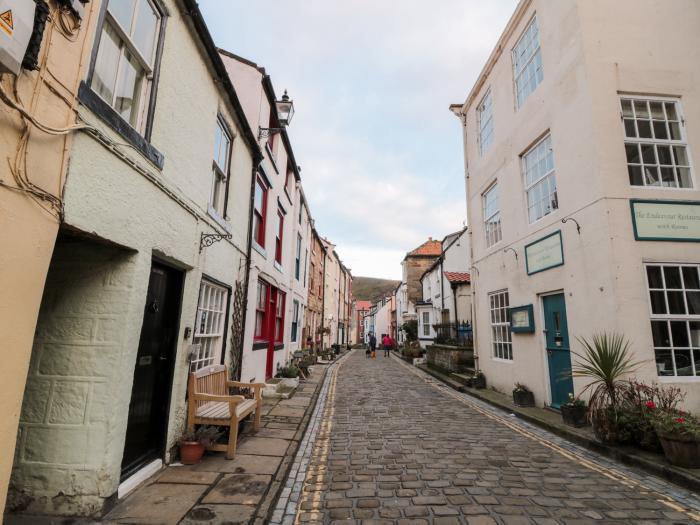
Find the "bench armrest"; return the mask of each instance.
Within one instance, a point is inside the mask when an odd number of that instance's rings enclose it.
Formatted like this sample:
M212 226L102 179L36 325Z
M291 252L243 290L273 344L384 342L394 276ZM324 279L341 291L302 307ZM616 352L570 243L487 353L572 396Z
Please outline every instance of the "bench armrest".
M193 396L193 401L204 401L223 402L237 404L241 402L245 399L243 396L237 395L214 395L210 394L198 393Z

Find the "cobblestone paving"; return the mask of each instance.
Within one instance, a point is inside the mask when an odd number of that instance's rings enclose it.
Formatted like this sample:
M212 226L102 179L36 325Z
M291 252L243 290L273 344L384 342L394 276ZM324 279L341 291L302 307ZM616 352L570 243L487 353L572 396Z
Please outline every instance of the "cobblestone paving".
M304 483L289 481L290 492L299 494L299 501L288 504L296 510L296 523L353 523L367 525L414 525L439 524L488 525L553 524L574 525L616 523L647 525L696 523L700 502L691 494L645 475L637 475L622 467L616 468L577 447L560 447L558 437L548 441L545 432L532 433L502 413L498 415L439 387L394 358L366 359L362 351L354 351L327 380L329 387L322 418L305 457L297 458ZM283 522L295 521L288 514ZM653 482L640 485L639 480Z

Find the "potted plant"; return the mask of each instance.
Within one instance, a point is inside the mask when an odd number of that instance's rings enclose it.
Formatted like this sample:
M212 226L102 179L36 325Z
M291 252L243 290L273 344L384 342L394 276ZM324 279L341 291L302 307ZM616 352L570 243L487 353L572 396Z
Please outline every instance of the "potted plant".
M212 426L200 426L194 431L185 431L179 440L180 456L181 463L188 465L193 465L199 463L204 454L205 448L218 440L221 434L217 428Z
M513 400L515 405L521 407L531 407L535 405L534 395L532 391L526 386L520 383L516 383L515 387L512 392L513 396Z
M630 345L623 335L615 333L610 334L604 333L594 335L591 341L581 338L576 338L583 347L583 353L572 352L578 359L572 369L572 376L584 378L590 381L582 392L590 391L588 417L597 438L605 443L622 443L629 438L624 421L625 415L621 408L622 392L625 387L623 376L633 373L641 363L631 361Z
M471 386L476 389L485 389L486 387L486 380L485 375L480 371L473 376L471 383L472 383Z
M700 419L682 411L672 410L656 410L653 417L654 425L666 458L671 464L682 467L691 468L700 467Z
M588 410L585 401L577 397L570 393L568 402L560 406L560 409L564 423L571 426L579 428L588 425L587 416Z

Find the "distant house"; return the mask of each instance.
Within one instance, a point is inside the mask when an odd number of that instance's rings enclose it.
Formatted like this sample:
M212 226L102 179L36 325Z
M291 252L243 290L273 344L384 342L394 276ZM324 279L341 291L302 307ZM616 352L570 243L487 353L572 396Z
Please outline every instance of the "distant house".
M421 276L422 299L416 305L419 341L424 346L438 337L448 340L463 339L470 336L471 328L467 329L466 325L471 325L472 315L471 287L469 238L467 227L445 237L441 243L442 253Z

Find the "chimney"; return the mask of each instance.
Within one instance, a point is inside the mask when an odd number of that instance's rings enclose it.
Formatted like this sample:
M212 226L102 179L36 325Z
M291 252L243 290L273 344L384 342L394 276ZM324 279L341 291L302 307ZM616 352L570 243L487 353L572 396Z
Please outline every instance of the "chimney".
M432 242L433 240L433 238L431 237L429 237L429 242Z

